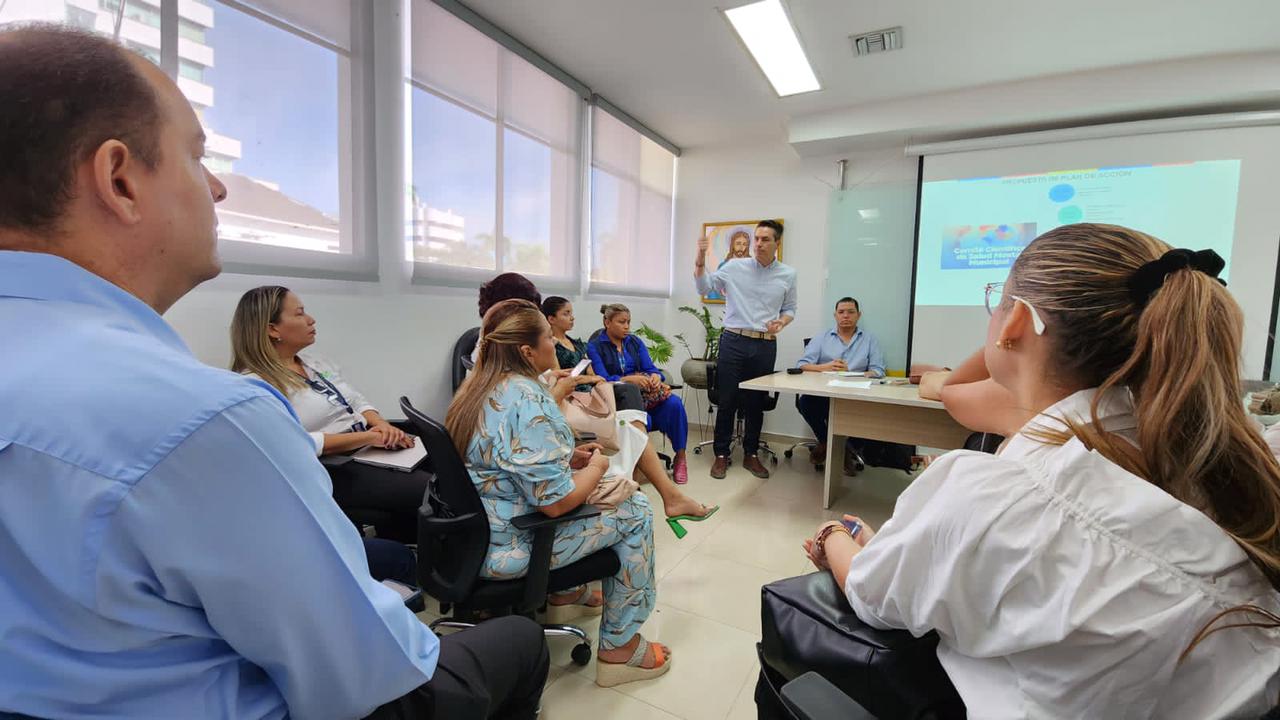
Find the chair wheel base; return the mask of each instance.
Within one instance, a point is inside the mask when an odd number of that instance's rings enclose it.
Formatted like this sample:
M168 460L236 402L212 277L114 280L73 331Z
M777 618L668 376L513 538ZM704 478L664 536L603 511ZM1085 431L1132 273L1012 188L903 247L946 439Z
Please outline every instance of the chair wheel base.
M574 646L571 652L571 658L573 662L579 666L586 666L589 662L592 656L592 649L589 644L585 643Z
M694 454L700 455L701 453L701 448L696 446L693 450Z

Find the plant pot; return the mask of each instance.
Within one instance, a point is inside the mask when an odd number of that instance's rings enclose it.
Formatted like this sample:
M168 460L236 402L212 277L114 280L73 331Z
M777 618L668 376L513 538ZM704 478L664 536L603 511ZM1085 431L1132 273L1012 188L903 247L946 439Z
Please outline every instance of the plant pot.
M680 372L684 385L698 389L706 390L708 386L708 367L715 365L714 361L697 358L692 358L687 360L681 365Z

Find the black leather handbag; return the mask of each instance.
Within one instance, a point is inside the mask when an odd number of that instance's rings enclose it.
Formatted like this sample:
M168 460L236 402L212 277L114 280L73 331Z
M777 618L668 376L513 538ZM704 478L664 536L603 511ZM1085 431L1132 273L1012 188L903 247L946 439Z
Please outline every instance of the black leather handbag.
M778 700L782 685L809 671L817 672L878 718L938 719L965 718L965 706L935 655L939 636L932 632L918 638L903 630L878 630L857 619L830 573L822 572L774 582L762 588L762 640L759 651L762 669L755 696L761 718L786 717Z

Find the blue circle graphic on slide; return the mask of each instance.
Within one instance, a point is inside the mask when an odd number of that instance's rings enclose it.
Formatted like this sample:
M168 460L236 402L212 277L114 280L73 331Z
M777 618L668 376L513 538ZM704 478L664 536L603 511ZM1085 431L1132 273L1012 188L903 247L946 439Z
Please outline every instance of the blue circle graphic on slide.
M1049 192L1049 198L1053 201L1058 203L1065 202L1071 199L1075 196L1075 189L1072 185L1063 183L1053 186Z

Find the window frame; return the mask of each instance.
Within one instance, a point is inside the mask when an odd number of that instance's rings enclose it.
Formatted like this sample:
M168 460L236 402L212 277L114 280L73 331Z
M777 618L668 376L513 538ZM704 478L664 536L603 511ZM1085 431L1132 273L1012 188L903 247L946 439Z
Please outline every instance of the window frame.
M316 278L374 282L380 280L373 182L374 139L372 134L374 106L372 72L369 51L372 45L370 4L347 0L350 11L351 45L350 49L241 0L206 0L236 11L338 55L338 128L339 232L343 244L351 247L351 252L334 254L262 244L240 243L219 238L218 245L224 272L257 275ZM171 34L161 38L177 40L177 22ZM175 5L179 0L160 0Z
M588 168L588 223L583 237L584 251L588 264L585 274L585 293L594 296L621 296L651 298L671 298L674 291L674 267L676 202L678 195L678 185L680 150L599 95L594 95L588 113L588 119L592 132L591 158ZM603 112L638 135L642 142L647 139L672 154L672 174L667 252L666 288L651 288L622 283L606 283L592 278L593 267L589 264L595 255L595 218L589 213L594 200L595 174L597 170L609 176L623 186L630 186L635 219L630 248L633 253L639 245L639 230L645 189L641 167L633 175L620 168L596 159L594 144L595 111Z
M492 269L426 263L408 259L412 284L472 288L503 272L518 272L529 275L542 290L570 293L580 292L584 283L583 268L585 214L584 207L589 197L583 168L589 160L588 132L589 90L507 35L457 3L432 0L409 0L413 3L430 2L471 26L495 44L498 55L494 110L490 112L416 76L413 71L413 40L408 41L405 49L406 117L411 117L413 90L418 90L492 122L494 127L495 168L494 207L494 265ZM534 274L509 265L507 257L513 244L505 233L506 173L506 134L508 130L557 152L571 155L575 160L569 187L568 230L562 242L566 257L562 275L555 267L550 275ZM526 128L507 121L509 65L513 60L526 62L576 95L578 105L573 114L576 126L571 134L574 146L565 147ZM405 134L406 146L403 150L407 188L413 185L412 161L414 150L410 118ZM412 240L407 229L405 242ZM553 248L558 239L553 236L551 240Z

